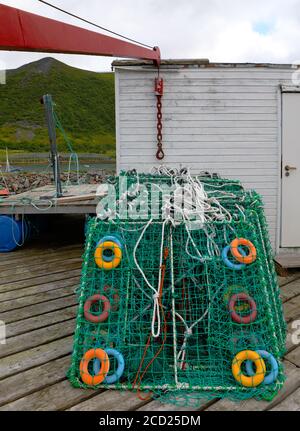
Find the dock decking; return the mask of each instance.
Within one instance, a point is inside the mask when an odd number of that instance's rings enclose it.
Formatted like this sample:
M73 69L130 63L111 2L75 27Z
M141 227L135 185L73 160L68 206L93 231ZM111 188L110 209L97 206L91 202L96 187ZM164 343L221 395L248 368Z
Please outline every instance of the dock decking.
M53 197L55 194L55 187L51 185L41 187L22 193L16 195L12 195L0 201L0 214L39 214L43 213L50 214L82 214L95 213L96 207L100 196L96 196L96 191L99 184L82 184L78 185L70 185L66 187L63 186L64 197L57 200ZM95 194L94 200L90 197Z
M12 254L0 254L0 319L6 323L7 344L0 345L0 410L141 410L145 411L158 410L195 410L188 407L181 407L161 403L157 401L141 402L134 393L105 390L83 390L73 388L65 376L70 364L76 313L77 300L74 291L79 284L81 269L82 242L74 242L70 244L62 239L60 242L48 242L47 245L36 242ZM284 387L272 402L250 400L238 403L226 399L205 401L199 410L217 411L222 410L300 410L300 345L293 344L291 338L292 322L300 318L300 271L289 276L279 278L284 306L284 310L290 334L287 341L287 353L284 360L287 378Z

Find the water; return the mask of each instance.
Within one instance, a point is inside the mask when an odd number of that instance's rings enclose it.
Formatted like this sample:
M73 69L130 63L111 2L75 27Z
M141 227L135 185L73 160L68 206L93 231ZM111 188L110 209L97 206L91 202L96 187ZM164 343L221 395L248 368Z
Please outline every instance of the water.
M80 172L84 173L89 172L96 172L106 170L104 171L113 172L116 170L116 166L115 162L111 162L103 161L104 162L90 163L80 163ZM52 172L52 168L50 165L42 164L34 164L30 165L14 164L12 168L20 168L21 172L40 173L47 173ZM61 171L64 172L68 171L69 166L68 163L60 163ZM75 163L71 167L71 171L75 171Z

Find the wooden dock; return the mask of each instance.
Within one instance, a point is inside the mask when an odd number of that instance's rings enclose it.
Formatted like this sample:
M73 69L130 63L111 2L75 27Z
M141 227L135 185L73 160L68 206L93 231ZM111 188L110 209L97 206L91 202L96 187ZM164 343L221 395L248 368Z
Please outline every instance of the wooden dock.
M77 300L74 291L79 284L81 269L82 242L69 243L62 239L48 242L46 249L44 244L37 242L13 253L0 255L0 319L6 323L7 344L0 345L0 377L1 381L0 400L0 410L103 410L107 411L118 410L141 410L145 411L162 410L196 410L192 408L163 404L158 401L140 401L135 394L127 392L118 392L110 390L83 390L73 388L65 377L70 363L75 322ZM300 410L300 344L294 345L291 339L292 322L300 318L300 271L286 277L280 277L280 282L285 314L290 334L287 343L287 353L284 360L287 379L284 387L272 402L250 400L237 403L226 399L205 401L199 410L217 411L226 410Z
M293 268L300 268L300 256L299 252L295 251L291 251L293 252L285 253L281 252L281 253L275 256L274 260L280 274L284 275L287 271L288 269Z
M55 189L53 185L44 186L22 193L16 195L12 195L0 201L0 214L71 214L83 214L94 213L99 199L102 195L95 195L99 184L82 184L80 185L70 185L64 189L63 187L64 196L59 199L55 199Z

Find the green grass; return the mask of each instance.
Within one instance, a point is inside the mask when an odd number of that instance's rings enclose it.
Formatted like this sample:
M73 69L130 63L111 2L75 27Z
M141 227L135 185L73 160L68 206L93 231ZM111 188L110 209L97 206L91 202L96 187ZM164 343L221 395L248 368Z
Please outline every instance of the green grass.
M74 68L53 59L47 58L22 67L13 71L9 71L7 75L7 85L0 85L0 149L19 150L30 152L49 151L49 146L43 107L40 103L40 98L47 93L51 94L55 103L55 108L76 152L94 152L115 157L115 118L114 95L114 78L113 73L96 73ZM58 132L58 143L60 151L66 151L67 147Z
M6 158L6 150L2 149L0 149L0 157L2 157ZM9 153L10 154L20 154L24 152L21 150L14 150Z

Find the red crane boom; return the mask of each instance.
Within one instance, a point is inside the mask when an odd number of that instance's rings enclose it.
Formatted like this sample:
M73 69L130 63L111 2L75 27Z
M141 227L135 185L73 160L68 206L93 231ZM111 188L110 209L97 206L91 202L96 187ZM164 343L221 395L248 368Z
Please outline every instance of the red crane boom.
M104 56L132 58L152 60L157 67L159 67L161 60L159 47L150 49L131 42L126 41L55 20L47 18L18 9L0 4L0 50L39 52L73 54ZM158 149L155 156L161 161L164 157L164 153L162 147L162 127L161 100L163 93L163 79L158 77L155 82L155 93L157 97L157 132Z
M151 60L159 67L160 61L160 51L158 47L155 47L151 50L138 45L99 33L34 14L25 11L0 4L0 50L24 51L89 55L135 58Z

